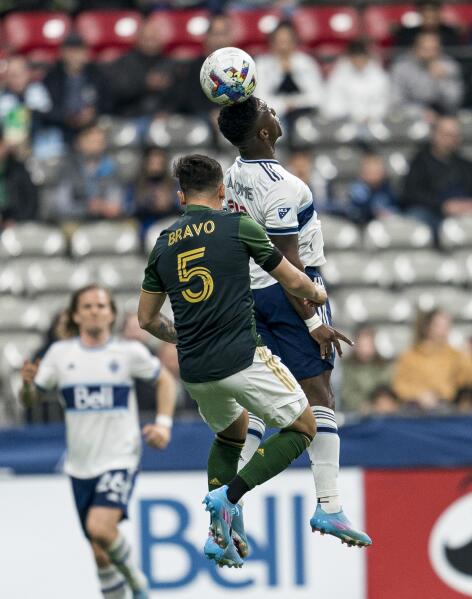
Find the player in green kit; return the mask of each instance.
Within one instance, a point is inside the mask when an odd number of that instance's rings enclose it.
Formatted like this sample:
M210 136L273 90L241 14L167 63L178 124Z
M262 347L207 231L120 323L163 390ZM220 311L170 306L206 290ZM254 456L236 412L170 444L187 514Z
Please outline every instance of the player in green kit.
M316 433L316 423L303 391L289 370L264 346L256 331L250 287L249 262L251 258L293 294L321 306L326 300L326 292L283 257L270 241L262 227L245 214L222 211L224 195L223 174L218 162L201 154L180 158L174 169L182 190L178 193L186 213L160 235L150 256L143 283L138 312L140 325L157 337L177 344L181 374L184 384L198 405L201 415L216 435L208 458L208 476L209 492L204 501L211 514L210 536L205 545L205 554L220 565L241 566L248 551L240 500L245 493L281 472L307 448ZM237 474L239 456L246 437L248 418L247 409L261 418L268 424L283 430L266 440L242 470ZM168 293L175 317L175 324L159 313Z

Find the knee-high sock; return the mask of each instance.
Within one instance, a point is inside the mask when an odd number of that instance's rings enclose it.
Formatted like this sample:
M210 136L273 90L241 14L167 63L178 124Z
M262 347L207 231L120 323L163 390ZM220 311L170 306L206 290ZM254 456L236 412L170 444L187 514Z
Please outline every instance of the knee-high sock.
M340 443L334 411L323 406L313 406L312 410L315 416L317 423L317 434L308 449L313 474L315 482L317 499L321 503L324 510L330 513L338 512L341 508L338 482Z
M131 548L125 537L120 532L117 537L107 550L107 552L112 562L121 573L122 574L133 591L138 591L147 588L147 581L142 571L135 565L131 559Z
M273 435L266 440L256 452L253 457L249 462L230 483L227 494L230 501L236 503L239 501L244 493L274 477L288 467L292 461L296 459L309 445L310 439L305 435L296 431L285 430Z
M246 439L239 459L238 470L244 467L251 459L261 443L265 430L265 424L262 419L249 412L249 421Z
M98 568L98 576L99 578L101 591L105 599L126 599L128 595L128 585L126 580L114 565L110 565L103 568Z
M211 447L208 459L207 473L208 475L208 486L210 491L230 482L237 473L240 456L244 443L244 439L240 440L235 440L229 439L219 434L217 434Z

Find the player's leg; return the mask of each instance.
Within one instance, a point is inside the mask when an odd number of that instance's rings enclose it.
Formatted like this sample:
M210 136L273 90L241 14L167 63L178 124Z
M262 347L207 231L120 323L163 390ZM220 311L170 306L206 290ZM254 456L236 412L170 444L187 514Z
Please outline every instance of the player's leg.
M91 544L96 564L102 594L105 599L126 599L129 597L128 592L128 585L126 579L111 561L107 553L95 542L91 542Z

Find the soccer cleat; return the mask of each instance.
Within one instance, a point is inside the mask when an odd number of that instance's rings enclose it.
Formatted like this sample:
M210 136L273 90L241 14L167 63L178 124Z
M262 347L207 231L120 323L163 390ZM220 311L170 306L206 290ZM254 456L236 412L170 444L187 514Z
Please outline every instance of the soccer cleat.
M133 591L133 599L148 599L149 597L149 595L147 589L140 589L142 590Z
M204 552L207 558L216 562L221 567L225 566L230 567L241 568L244 562L238 553L234 544L231 543L224 549L217 544L211 532L210 532L204 548Z
M241 504L237 504L238 512L233 516L232 525L232 535L233 541L239 555L244 559L249 555L249 545L246 533L245 532L243 517L243 508Z
M225 485L208 493L202 502L206 505L205 510L210 512L211 516L211 520L210 527L217 545L222 549L226 549L229 544L233 544L231 534L231 529L233 517L238 511L238 507L230 502L227 497L226 492L229 486Z
M313 532L318 531L322 534L328 534L338 538L349 546L366 547L371 545L372 541L366 533L356 530L350 522L342 510L332 514L324 511L319 503L318 503L314 514L310 520L310 524Z

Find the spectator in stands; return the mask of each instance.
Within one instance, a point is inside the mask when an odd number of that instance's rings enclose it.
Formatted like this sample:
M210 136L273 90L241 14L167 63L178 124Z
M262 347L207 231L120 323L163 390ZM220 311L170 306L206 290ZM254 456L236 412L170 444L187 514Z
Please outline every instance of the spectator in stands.
M0 230L21 221L36 220L38 213L38 192L36 187L32 181L29 173L25 167L24 163L17 159L6 141L4 136L0 129Z
M60 310L54 315L49 328L45 334L41 345L32 356L31 360L34 362L42 358L53 343L57 341L69 338L71 336L67 328L68 318L68 314L66 308Z
M453 46L457 46L461 44L461 39L459 31L456 27L447 24L442 21L441 11L442 3L437 0L421 0L416 3L416 7L420 17L420 23L415 26L402 26L398 28L394 38L394 46L411 47L417 35L424 32L438 34L443 47Z
M32 136L37 130L41 124L44 116L51 108L51 101L48 93L42 82L33 82L28 62L23 56L14 56L9 59L5 78L4 87L0 95L0 118L3 129L4 139L8 145L23 148L29 145Z
M255 59L258 75L257 95L265 100L277 113L282 118L287 119L288 126L292 123L295 117L302 113L317 110L322 102L323 84L320 69L315 60L300 49L297 34L293 25L287 21L282 21L269 36L270 52Z
M371 392L369 396L370 412L377 415L392 415L398 413L400 406L398 398L394 391L387 385L380 385Z
M139 31L135 48L118 59L108 67L108 83L112 98L113 110L117 115L136 118L147 117L147 121L156 114L165 113L171 109L175 100L176 83L174 79L174 62L162 53L162 45L161 24L151 18L143 22ZM142 124L146 126L146 118Z
M448 341L450 330L450 319L447 313L438 309L419 314L416 327L416 339L414 345L408 350L400 355L395 365L393 387L402 402L413 404L424 409L431 409L438 408L442 402L452 403L458 391L463 387L472 384L472 360L470 356L451 347Z
M289 156L287 162L287 170L303 181L310 189L315 199L315 205L318 212L326 211L329 203L329 194L330 190L327 182L318 171L315 166L313 161L313 157L311 153L306 151L294 151Z
M147 148L140 174L132 193L132 201L134 216L139 219L143 226L144 231L158 219L180 214L180 206L177 195L178 186L170 171L168 155L165 150L155 147Z
M371 408L370 400L372 391L381 385L390 385L392 373L391 365L379 355L375 343L375 331L369 327L360 327L354 337L354 345L351 355L343 359L342 368L342 384L341 389L342 405L343 411L360 411L369 412Z
M410 165L409 172L405 178L401 202L402 208L410 215L428 224L432 229L437 241L438 229L443 217L450 216L459 216L472 213L472 162L462 157L459 151L461 142L459 121L454 117L448 116L439 116L433 126L430 142L415 155Z
M426 110L447 111L454 111L461 105L464 89L460 66L455 60L443 53L438 33L424 33L417 34L412 49L400 57L394 63L391 71L393 104L406 109L412 109L422 113Z
M326 83L326 92L321 105L321 112L327 119L346 118L363 123L368 121L381 120L386 114L390 101L390 85L389 78L380 63L371 56L367 44L362 41L354 41L347 46L346 56L338 60Z
M398 211L398 207L394 192L387 176L383 159L378 154L372 153L368 153L363 156L359 173L359 178L351 184L348 190L348 199L347 216L352 220L360 224L365 224L373 219L386 217Z
M80 131L76 138L75 151L68 157L55 193L55 199L52 216L61 220L68 220L90 218L116 218L124 215L124 200L122 191L117 178L117 165L113 158L106 153L106 140L103 130L98 126L93 124Z
M98 115L108 112L110 108L109 101L108 87L101 72L96 65L89 61L89 51L83 39L79 35L72 33L64 41L61 49L60 60L50 71L44 81L52 102L52 106L47 116L49 122L61 129L68 141L72 139L74 134L81 128L90 124L95 121Z

